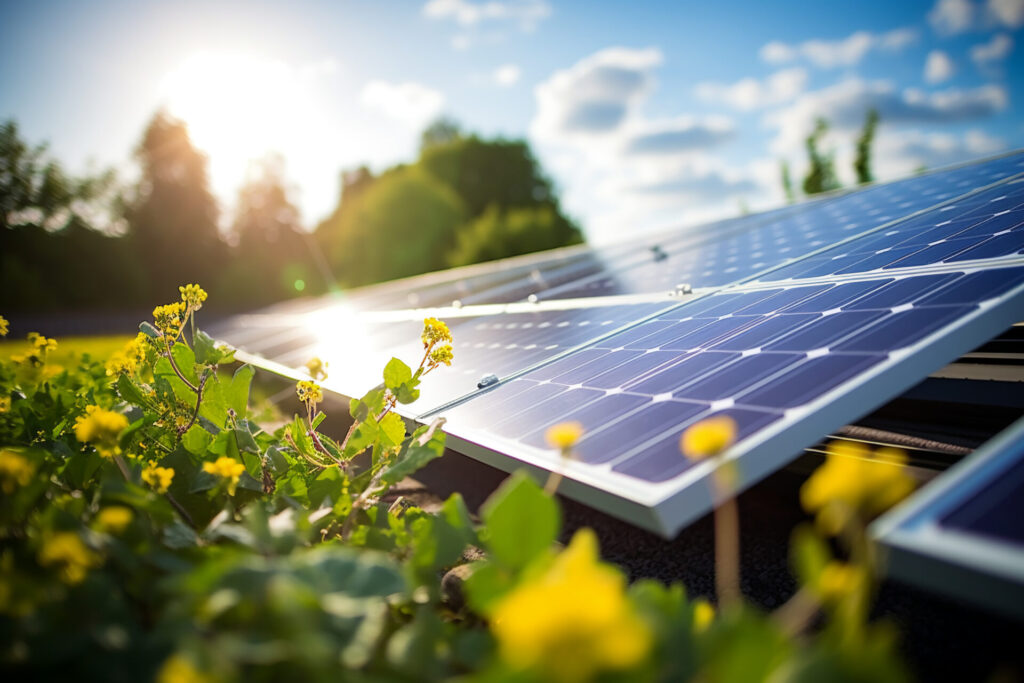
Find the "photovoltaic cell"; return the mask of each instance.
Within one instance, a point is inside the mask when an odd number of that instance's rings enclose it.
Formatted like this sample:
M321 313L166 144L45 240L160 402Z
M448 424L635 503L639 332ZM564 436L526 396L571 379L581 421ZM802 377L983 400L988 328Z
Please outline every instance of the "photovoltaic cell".
M1019 618L1024 615L1024 420L1021 420L929 484L913 498L890 512L872 526L870 532L885 548L887 572L902 580L952 596L977 602L994 610Z
M1003 296L1024 282L1024 265L991 270L950 272L942 274L894 271L874 280L802 287L799 296L779 297L790 290L716 293L669 310L514 379L488 393L445 410L450 435L514 455L528 455L535 463L555 456L543 447L543 430L568 418L580 421L586 433L578 448L578 470L590 467L625 478L607 486L629 488L620 482L632 479L657 487L691 471L679 452L679 438L688 425L710 416L725 413L737 420L740 437L735 449L742 454L745 441L790 420L795 409L804 409L841 388L878 376L875 371L907 357L899 352L940 333L951 337L953 326L981 310L981 304ZM506 392L517 411L496 426L486 416L502 410ZM1002 306L1003 327L1023 310L1024 295L1017 294L1017 308ZM962 352L979 343L966 332ZM752 314L722 313L739 308ZM782 463L792 453L776 455ZM775 298L778 305L759 305ZM936 368L949 359L934 360ZM866 406L851 409L858 415Z

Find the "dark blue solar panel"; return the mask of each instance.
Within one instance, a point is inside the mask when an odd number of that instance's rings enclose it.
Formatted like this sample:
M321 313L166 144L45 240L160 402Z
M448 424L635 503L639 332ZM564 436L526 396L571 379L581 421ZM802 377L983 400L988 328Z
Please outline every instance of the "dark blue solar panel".
M792 278L810 278L872 271L883 268L890 269L999 257L1024 252L1024 211L1020 207L1024 202L1024 182L1014 182L988 189L898 223L883 231L867 235L825 251L818 255L780 268L762 277L764 281L771 282Z
M927 275L893 281L865 296L846 304L841 308L854 310L867 309L880 309L901 306L915 301L940 287L953 281L958 278L961 274L943 274L941 275Z
M986 270L964 276L940 290L917 301L915 305L930 305L959 304L984 301L988 299L1001 294L1024 281L1024 267Z
M842 351L869 352L886 352L906 347L922 339L941 327L952 321L962 317L972 310L975 306L936 307L916 308L887 315L881 321L840 343L835 348Z
M710 351L684 357L681 361L666 366L635 382L631 382L625 386L626 390L653 396L674 391L683 385L696 380L713 370L740 357L739 353L731 353Z
M789 408L804 404L823 394L885 359L885 355L846 354L835 353L811 359L779 378L739 396L737 400L745 404L778 408Z
M807 351L826 348L855 331L866 327L886 314L879 311L849 311L819 317L778 340L765 346L766 351ZM794 316L781 316L789 319Z
M685 425L653 444L635 457L627 459L612 467L614 471L651 482L662 482L677 476L691 467L694 463L683 456L680 447L680 441ZM777 413L735 408L719 411L708 416L730 416L737 424L737 436L740 440L780 419L783 414Z
M722 369L713 373L674 392L674 396L681 399L715 401L729 398L757 384L787 367L797 364L806 357L802 354L776 353L760 353L739 359Z
M564 413L545 415L535 423L525 426L528 432L522 440L528 445L539 448L548 448L545 435L547 428L564 421L580 423L588 434L649 402L650 398L633 394L618 393L616 394L607 394L597 400Z
M1009 542L1024 547L1024 443L1020 443L1009 456L1014 461L1007 467L1002 469L986 483L984 490L969 498L956 508L941 518L940 525Z
M673 428L679 428L693 418L705 411L705 405L670 400L650 403L639 410L584 437L576 449L576 455L584 462L595 464L610 462L627 453L651 438Z
M825 311L840 307L887 284L893 280L875 280L864 282L854 282L831 286L821 293L783 309L788 313L794 313L816 311Z

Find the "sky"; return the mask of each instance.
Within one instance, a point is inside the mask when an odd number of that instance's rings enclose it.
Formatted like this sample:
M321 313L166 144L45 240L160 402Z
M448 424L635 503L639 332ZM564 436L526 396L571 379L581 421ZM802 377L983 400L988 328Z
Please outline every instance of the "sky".
M377 171L416 157L421 129L441 114L484 136L525 137L558 189L565 209L596 243L782 203L779 163L787 160L797 182L806 168L804 140L819 115L832 125L823 147L834 152L841 181L852 182L853 147L868 108L875 107L882 117L875 149L875 173L881 180L1024 147L1024 0L960 0L828 2L607 2L555 0L296 0L280 2L113 0L90 2L0 0L0 119L15 119L29 142L49 141L52 153L75 172L114 166L128 183L138 174L131 155L148 121L161 106L187 121L195 144L209 155L212 186L228 219L252 160L271 152L280 153L306 224L311 228L337 205L340 171L365 163Z

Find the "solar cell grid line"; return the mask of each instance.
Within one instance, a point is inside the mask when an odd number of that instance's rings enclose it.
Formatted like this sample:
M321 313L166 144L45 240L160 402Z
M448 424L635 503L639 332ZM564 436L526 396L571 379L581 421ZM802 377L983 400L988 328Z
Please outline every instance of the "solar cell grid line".
M578 461L564 464L576 496L668 536L708 508L709 498L698 489L707 484L708 469L682 459L677 444L686 426L724 411L738 421L741 438L731 450L749 485L828 432L899 393L933 370L1013 323L1024 308L1024 264L1006 268L960 269L937 281L934 273L908 269L873 279L831 283L809 296L795 297L770 310L744 316L715 314L715 298L736 303L757 292L722 291L655 316L541 367L514 377L477 398L466 399L433 413L448 418L446 429L456 447L500 467L522 462L547 470L564 465L539 440L545 428L576 415L586 430L577 452ZM654 330L645 338L663 340L672 324L691 331L695 320L711 332L682 343L666 342L656 347L629 349L617 337L643 341L642 327ZM876 295L899 283L899 305L882 306L892 300ZM502 415L500 428L494 429L486 416ZM848 284L839 302L829 294ZM858 300L872 301L876 304L853 308ZM788 306L800 306L799 313L787 313ZM692 304L694 316L681 316Z
M1018 619L1024 617L1024 451L1024 420L1019 420L995 438L936 478L912 498L886 514L869 528L869 533L882 547L887 573L901 580L946 595L975 602Z
M862 236L761 276L758 280L772 282L893 269L991 258L1024 253L1024 179L1011 179L888 227L879 233Z
M873 230L948 201L993 181L1001 182L1013 174L1024 171L1024 155L1019 154L968 167L939 172L931 176L906 179L798 206L799 211L773 213L774 219L724 221L706 228L703 236L695 236L692 229L680 231L679 238L664 241L663 260L637 259L618 264L615 269L538 294L541 299L618 294L669 289L677 283L684 282L697 286L723 286L778 266L787 259L803 255L810 250L827 248L838 240ZM890 254L870 254L860 257L844 256L843 265L871 269L874 262L884 265L920 250L903 244ZM817 268L829 272L838 269L836 263L823 259L803 266L801 260L791 267L792 277L805 275L803 271ZM985 248L994 254L1000 247L996 243ZM1002 248L1008 248L1010 240L1004 237Z

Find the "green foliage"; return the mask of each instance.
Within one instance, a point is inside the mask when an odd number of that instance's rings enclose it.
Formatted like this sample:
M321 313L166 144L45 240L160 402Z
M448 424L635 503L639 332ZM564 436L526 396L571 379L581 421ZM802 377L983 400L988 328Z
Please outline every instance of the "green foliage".
M503 210L494 203L459 233L457 243L448 260L451 266L460 266L579 243L582 239L579 230L551 205L534 208L514 208Z
M355 285L578 243L583 240L579 229L562 214L549 179L545 177L524 141L490 140L464 135L452 121L440 120L425 130L419 159L411 165L394 167L375 178L365 167L343 175L341 201L334 213L317 227L316 234L341 282Z
M789 163L783 160L780 164L780 174L783 191L787 201L787 203L792 204L796 199L795 192L792 180Z
M231 375L216 370L232 356L197 329L190 341L165 320L145 327L116 362L69 356L62 368L50 364L51 340L35 338L27 355L0 363L0 609L0 668L16 680L50 680L73 674L78 680L319 681L678 681L795 680L904 681L908 673L897 657L895 633L887 626L867 623L869 549L861 532L841 563L811 525L794 534L793 561L801 588L792 602L770 615L737 601L716 611L702 599L691 600L683 587L642 580L629 587L620 569L600 562L593 532L580 529L564 551L557 547L562 518L556 499L524 473L513 474L482 506L479 525L457 493L432 514L395 498L391 488L444 452L443 419L409 433L394 408L436 364L427 360L435 346L452 340L443 322L427 319L425 358L415 370L396 358L383 369L383 384L349 403L354 426L340 442L320 433L322 392L309 381L297 386L305 411L272 432L255 423L248 406L254 370L244 364ZM482 559L458 568L467 576L464 605L442 591L442 575L463 562L472 545L483 551ZM180 327L193 328L198 304L185 305ZM820 631L807 633L807 623L821 612L827 617Z
M863 130L856 144L856 154L853 164L858 184L864 184L873 182L874 178L872 170L872 147L879 119L878 111L873 108L867 112Z
M828 130L828 124L823 118L818 118L815 123L815 128L807 138L805 143L807 151L809 167L803 182L803 191L807 196L838 189L840 186L835 174L833 153L823 153L818 149L822 139Z

